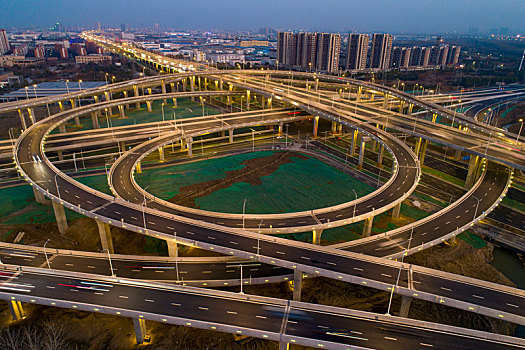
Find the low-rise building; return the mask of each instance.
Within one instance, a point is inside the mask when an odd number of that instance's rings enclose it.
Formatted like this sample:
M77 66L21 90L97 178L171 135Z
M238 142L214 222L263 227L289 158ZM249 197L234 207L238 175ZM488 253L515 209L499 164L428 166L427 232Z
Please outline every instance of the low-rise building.
M110 63L112 60L111 56L107 55L93 54L89 55L76 56L75 59L75 63L77 64L98 63Z

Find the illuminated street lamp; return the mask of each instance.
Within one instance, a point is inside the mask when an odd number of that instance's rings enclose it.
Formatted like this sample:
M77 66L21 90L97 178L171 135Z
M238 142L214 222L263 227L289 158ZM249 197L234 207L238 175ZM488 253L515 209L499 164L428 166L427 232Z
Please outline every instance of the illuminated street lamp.
M69 80L66 80L66 85L67 93L69 94L70 93L68 84L69 82Z
M516 140L517 143L519 140L519 136L520 138L521 132L523 127L524 119L519 119L519 122L521 122L521 124Z
M36 89L37 85L35 83L33 86L34 90L35 98L37 98L37 93Z
M28 87L27 86L25 87L26 99L29 99L28 91Z

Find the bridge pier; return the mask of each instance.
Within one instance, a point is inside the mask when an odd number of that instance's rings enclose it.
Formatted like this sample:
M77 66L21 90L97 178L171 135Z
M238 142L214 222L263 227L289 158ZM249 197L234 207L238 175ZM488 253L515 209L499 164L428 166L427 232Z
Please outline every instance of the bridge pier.
M401 203L397 204L394 208L393 206L392 213L392 218L399 218L400 214L401 207Z
M355 155L357 143L358 132L356 128L354 131L353 129L353 134L351 142L350 151L350 155L353 156Z
M120 141L118 142L119 152L122 153L126 152L126 148L125 143L124 141Z
M229 143L233 143L234 141L234 129L230 129L228 130L229 134Z
M368 137L363 136L361 139L360 146L358 164L358 170L362 170L364 161L365 147Z
M380 168L382 165L382 163L384 155L384 146L380 144L378 154L377 164Z
M403 295L402 297L400 309L399 314L400 317L408 317L409 309L413 298L412 297Z
M192 157L192 149L193 139L194 138L190 137L186 140L188 151L188 157ZM204 145L203 142L202 145Z
M7 302L13 319L15 321L21 320L21 319L25 318L25 313L23 309L22 303L19 301L14 300L10 300Z
M93 129L97 129L101 126L99 126L98 117L98 111L94 111L96 112L91 112L92 123L93 125Z
M63 153L60 149L59 151L57 151L58 156L59 160L59 161L63 161L64 160Z
M465 189L469 189L474 184L476 176L482 162L482 160L479 156L473 155L472 156L471 154L469 163L467 176L465 182Z
M318 128L319 120L319 116L315 116L313 122L313 138L317 138L318 136Z
M389 100L389 95L387 94L384 95L383 104L383 108L386 109L388 108Z
M148 112L152 112L152 105L151 101L148 101L146 102L147 106Z
M397 111L401 114L403 114L405 102L401 100L399 104L399 111Z
M100 240L101 242L102 250L106 250L113 254L114 250L112 236L110 229L110 225L104 222L98 220L94 220L96 221L99 232Z
M28 111L29 117L32 124L33 125L35 124L36 120L36 118L35 113L33 108L29 108L27 109Z
M246 110L249 111L250 109L250 91L248 90L246 94Z
M357 91L356 98L356 102L360 102L361 100L362 90L362 86L359 86Z
M279 342L279 350L289 350L289 343L281 342Z
M125 119L126 117L124 111L124 107L123 105L119 105L118 108L119 110L119 114L121 119Z
M416 141L415 145L414 150L415 155L418 156L421 148L422 139L420 136Z
M166 94L166 85L164 81L162 79L161 84L161 91L163 95ZM163 102L166 106L167 105L167 101L165 97L163 100Z
M65 211L63 205L57 202L53 201L52 200L52 204L58 228L60 234L64 234L68 228L67 217L66 219Z
M64 122L60 124L59 127L59 132L62 133L66 133L66 122Z
M166 240L168 251L168 256L171 257L178 257L178 243L176 242Z
M134 97L138 97L139 95L138 87L135 84L133 87L134 95ZM137 101L135 104L135 109L138 110L140 109L140 102Z
M337 133L337 122L333 121L332 120L331 131L332 135L336 135Z
M164 148L162 146L158 148L159 156L159 160L160 162L164 162L165 160L164 152Z
M177 98L172 98L173 103L173 107L177 107Z
M35 198L35 199L37 203L46 204L47 202L46 197L39 191L33 186L33 191Z
M133 318L133 322L134 326L136 340L137 344L143 344L146 336L146 327L145 320L142 318Z
M104 93L106 101L108 102L112 100L112 97L110 92L107 91ZM108 108L109 114L111 117L113 114L112 106Z
M320 245L321 237L322 234L324 230L323 229L315 230L315 228L312 232L312 244L319 245Z
M457 151L456 149L455 156L455 160L460 160L462 155L462 152L459 148Z
M141 164L141 162L138 162L136 165L136 173L142 173Z
M407 111L407 115L411 115L413 110L413 106L415 106L411 103L410 103Z
M343 123L342 125L341 123L337 125L337 133L340 135L344 134L343 133Z
M124 98L126 99L128 97L128 93L127 91L123 91ZM126 108L124 109L128 109L130 108L129 104L124 105L122 106Z
M428 145L428 141L429 140L425 139L422 144L420 153L419 158L419 162L421 167L424 163L425 156L426 154L426 150Z
M437 114L434 113L432 116L432 120L431 118L432 123L435 123L437 119Z
M301 299L301 292L303 277L303 272L298 270L299 269L295 269L294 272L293 291L293 300L296 301L300 301Z
M22 110L20 109L18 109L19 116L22 128L24 131L28 128L27 127L24 115Z
M62 101L59 101L58 103L60 111L61 112L65 111L64 110L64 105Z
M364 220L363 233L363 238L369 237L371 234L373 224L374 216L367 218Z
M278 126L278 136L282 136L283 130L283 122L280 122Z

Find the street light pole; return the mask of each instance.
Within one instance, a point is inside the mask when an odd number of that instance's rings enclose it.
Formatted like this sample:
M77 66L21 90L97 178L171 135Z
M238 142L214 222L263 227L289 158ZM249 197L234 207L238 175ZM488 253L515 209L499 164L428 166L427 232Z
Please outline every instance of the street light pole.
M519 122L521 122L521 125L516 139L516 143L520 142L519 141L519 138L521 134L522 129L523 127L524 119L519 119Z
M354 217L355 217L356 209L357 202L358 196L356 191L354 191L356 190L352 188L353 193L354 192L356 199L355 199L356 201L354 205L353 216Z
M413 235L413 227L412 227L410 236L407 248L405 250L403 253L401 260L401 264L399 270L395 286L392 286L391 294L390 296L389 303L386 315L390 315L390 312L393 295L394 291L398 286L399 281L401 273L401 270L403 265L404 257L410 249L410 247Z
M51 240L49 238L44 244L44 246L43 247L46 260L47 264L49 269L51 269L50 267L50 263L48 259L48 256L46 251L46 247L47 243Z
M242 227L244 231L245 225L245 212L246 202L246 198L244 198L243 207L242 223Z
M478 197L477 199L477 197L473 195L471 196L477 200L477 202L474 214L473 220L477 219L476 218L479 205L480 201Z
M57 193L59 200L61 200L59 189L59 187L57 181L57 177L59 174L60 173L56 173L55 176L55 182Z
M112 277L116 277L114 273L113 266L112 268L112 263L109 250L108 249L104 249L103 252L106 251L108 255L108 257L111 273Z

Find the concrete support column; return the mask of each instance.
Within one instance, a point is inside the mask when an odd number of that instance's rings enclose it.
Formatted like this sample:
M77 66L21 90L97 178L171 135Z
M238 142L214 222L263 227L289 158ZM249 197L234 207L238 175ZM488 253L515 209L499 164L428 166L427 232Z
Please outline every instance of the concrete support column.
M399 218L400 214L401 204L400 202L399 204L394 207L393 206L392 213L392 218Z
M432 117L432 121L431 119L432 123L435 123L437 119L437 114L433 114Z
M122 154L123 153L126 151L126 146L124 141L119 141L118 144L119 150Z
M336 135L337 133L337 122L333 121L332 120L331 131L332 135Z
M96 110L95 112L91 112L91 115L93 127L94 129L98 129L100 126L99 127L98 117L98 113Z
M186 140L187 144L188 152L188 157L192 157L192 150L193 138L190 137L190 138Z
M368 100L373 101L375 97L375 94L373 93L371 93L370 98L370 99Z
M22 110L18 109L19 116L21 124L23 130L26 130L27 129L27 125L25 119L24 114Z
M363 166L365 150L366 140L367 142L366 137L362 137L361 139L359 155L358 164L358 170L362 170Z
M278 136L282 136L283 130L283 122L280 122L278 126Z
M98 229L101 242L102 250L106 250L107 249L112 255L114 252L114 250L112 236L109 224L106 223L101 221L95 220L97 224Z
M462 155L462 151L458 149L459 150L456 150L455 154L455 158L456 160L460 160Z
M383 104L383 108L386 109L388 108L389 96L390 95L386 94L384 95Z
M119 105L118 108L119 110L119 114L121 119L125 119L126 117L124 111L124 107L123 105Z
M163 147L159 147L158 149L159 153L159 160L160 162L164 162L165 160L164 153L164 149Z
M246 110L250 110L250 92L248 89L246 99Z
M74 99L70 99L70 101L71 109L75 109L76 105L75 101Z
M414 152L417 157L419 154L419 152L421 148L422 139L421 137L417 139L415 145Z
M268 102L267 106L269 110L270 109L272 108L272 98L270 98L272 97L268 98Z
M426 156L426 151L428 144L428 140L425 139L423 143L422 142L421 151L419 157L420 166L422 166L424 164L425 154Z
M47 203L46 197L39 191L34 187L33 186L33 191L35 198L36 202L39 203L43 204Z
M66 217L63 205L57 202L53 201L52 200L52 204L57 224L60 234L64 234L68 228L67 218Z
M407 115L411 115L413 110L413 105L414 104L410 103L408 108Z
M324 229L319 229L317 230L313 230L312 235L312 244L319 245L320 245L321 237L323 230Z
M411 302L413 298L412 297L403 295L402 297L400 309L399 314L400 317L408 317L409 310Z
M317 138L318 136L318 128L319 120L319 116L315 116L314 118L313 125L313 138Z
M359 131L355 130L353 132L352 140L351 138L350 155L353 156L354 156L356 152L357 142L358 132Z
M362 87L360 85L357 90L356 98L356 102L360 102L361 100L362 91Z
M136 165L136 173L142 173L141 164L141 162L138 162Z
M340 135L344 134L343 133L343 124L341 123L342 124L338 124L337 127L337 133Z
M134 97L138 97L139 96L139 92L138 87L134 85L133 88L134 93ZM135 104L135 109L138 110L140 109L140 102L137 101Z
M66 123L64 123L66 122L62 123L59 125L59 129L60 133L66 133Z
M189 77L190 83L190 88L191 92L195 92L195 76L191 76L193 77ZM192 102L193 101L195 100L194 97L191 97Z
M314 82L315 86L315 92L319 91L318 90L319 83L319 79L317 78L315 78L315 84Z
M7 301L12 317L14 321L17 321L22 319L25 317L25 313L23 309L23 307L20 301L12 300Z
M152 112L152 105L151 101L147 101L146 104L147 102L147 106L148 112Z
M184 151L186 148L185 141L182 137L180 140L181 151Z
M78 116L74 118L75 124L76 125L81 125L80 120L80 119Z
M124 98L127 98L128 97L128 93L127 91L123 91ZM130 108L129 104L126 104L125 107L125 109L129 109Z
M378 154L377 162L378 166L382 166L382 163L384 155L384 146L380 144Z
M465 183L465 189L469 189L473 184L475 182L475 178L476 172L478 165L479 162L480 164L480 157L475 155L471 155L470 158L468 169L468 171Z
M369 237L371 234L373 223L374 216L373 218L373 216L364 220L363 233L363 238Z
M234 129L230 129L228 130L229 134L229 143L233 143L234 141Z
M166 241L168 250L168 253L169 257L178 257L178 246L177 242L170 241Z
M401 113L402 114L404 110L405 101L404 103L404 101L400 101L399 106L399 113Z
M34 111L34 110L35 109L31 108L26 109L28 110L29 117L32 124L33 125L34 125L36 121L36 117Z
M133 321L135 333L137 344L142 344L144 341L146 334L146 329L145 320L141 318L133 318Z
M161 90L162 94L166 94L166 85L164 81L161 81ZM165 105L167 105L167 101L164 97L163 101Z
M281 342L279 342L279 350L289 350L289 343Z
M296 301L300 301L301 297L301 292L303 276L303 272L298 270L299 269L295 269L294 272L293 291L293 300Z
M173 98L172 101L173 99L173 107L177 107L177 98Z
M63 153L60 149L58 152L57 150L58 158L59 156L59 161L63 161L64 160Z
M64 110L64 105L62 101L59 101L58 103L60 111L61 112L65 111Z

